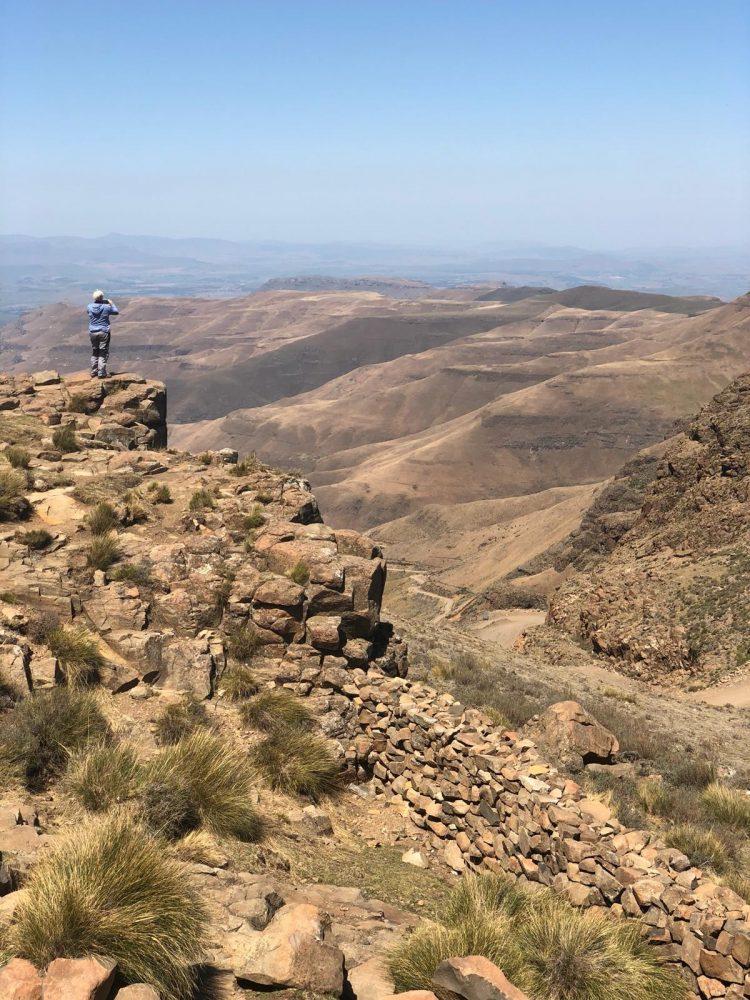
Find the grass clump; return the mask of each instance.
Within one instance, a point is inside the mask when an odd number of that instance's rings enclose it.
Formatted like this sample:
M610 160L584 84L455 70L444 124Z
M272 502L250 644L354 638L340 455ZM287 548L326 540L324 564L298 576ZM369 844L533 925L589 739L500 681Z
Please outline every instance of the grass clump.
M127 472L119 472L115 474L107 474L99 476L94 476L75 486L72 495L81 502L87 505L92 505L104 501L113 496L119 496L140 483L141 478L137 473Z
M306 795L315 800L324 794L336 791L340 781L340 767L326 740L320 735L302 730L278 727L252 748L251 759L273 789L288 793Z
M112 505L105 501L99 501L87 515L85 520L90 531L96 536L106 535L118 526L119 522L118 516Z
M640 924L614 919L595 910L579 911L562 898L546 890L534 894L503 876L471 875L451 893L441 923L425 923L395 948L390 957L390 968L398 991L433 988L432 977L441 960L480 954L501 967L510 980L533 1000L687 1000L687 988L681 977L664 966L644 937ZM441 1000L448 996L438 989Z
M15 540L21 544L26 545L29 549L37 551L45 548L53 541L54 537L50 532L45 529L33 529L16 534Z
M214 496L210 490L206 488L200 488L193 493L189 501L189 510L193 511L210 510L215 508L216 504Z
M291 580L300 586L304 586L310 581L310 570L306 563L302 562L298 562L289 572L289 576Z
M92 694L65 687L56 687L33 693L22 701L3 721L3 730L0 736L0 759L17 774L29 790L41 790L65 769L70 754L91 744L105 742L111 737L110 727Z
M229 473L236 477L243 477L262 468L262 464L258 460L257 456L254 452L229 467Z
M12 467L18 470L25 470L29 468L31 459L31 454L27 449L20 446L9 445L2 453L2 455Z
M72 453L80 450L80 446L75 431L75 426L72 424L66 424L59 427L53 432L52 441L54 448L63 453Z
M240 840L253 841L259 839L262 831L261 819L251 801L255 787L255 773L248 758L239 748L207 730L198 730L172 746L166 747L148 764L145 790L144 811L152 827L182 836L193 829L202 828L218 836L231 836ZM167 794L171 795L170 803L164 802ZM158 811L153 808L158 803Z
M251 625L243 625L232 629L226 633L228 655L233 659L242 664L247 664L256 656L262 645L259 635Z
M305 705L289 692L282 689L268 689L258 694L240 707L240 715L244 724L251 728L267 732L272 732L280 728L305 729L309 728L313 721L313 717Z
M152 501L159 504L168 504L172 502L172 496L168 485L163 483L151 482L147 488L149 494Z
M199 462L205 466L211 465L213 460L213 453L209 451L206 451L196 456L198 462Z
M86 554L86 562L89 567L95 570L105 571L121 558L121 552L115 535L108 534L106 535L98 535L93 538Z
M155 737L157 744L163 746L172 745L199 729L208 725L208 717L205 705L192 695L188 695L183 700L169 704L162 711L155 720Z
M28 503L25 498L26 478L23 473L13 468L0 468L0 521L22 516L28 508Z
M258 505L255 505L250 513L244 516L243 521L243 527L245 531L250 531L258 528L262 526L266 523L266 518Z
M666 832L666 841L669 846L675 848L687 856L693 866L709 869L717 875L724 875L734 868L734 861L726 840L715 831L692 823L675 825Z
M231 702L242 701L257 693L259 686L254 674L244 664L232 665L222 674L220 686L226 699Z
M742 790L725 786L715 782L704 789L701 796L703 810L709 817L734 829L750 834L750 796Z
M132 583L139 587L147 587L153 584L153 579L151 575L151 565L146 559L138 563L126 563L115 567L111 574L111 579L115 581Z
M96 406L90 398L82 394L72 394L68 402L67 409L70 413L86 414Z
M68 765L65 782L68 791L83 808L91 812L102 812L133 798L139 786L141 775L141 768L133 748L127 745L119 745L105 741L72 755Z
M67 685L73 687L78 687L94 683L98 680L104 659L99 650L97 638L82 626L66 627L53 627L47 634L45 641L53 656L57 658Z
M26 897L18 908L8 936L11 951L43 968L56 957L80 957L90 954L103 954L115 959L125 981L151 984L163 1000L187 1000L195 987L195 967L202 957L202 943L207 930L207 915L199 894L186 879L184 867L141 827L120 812L104 819L87 821L36 865L26 886Z
M255 494L255 500L259 503L265 506L273 502L273 497L269 492L260 491Z

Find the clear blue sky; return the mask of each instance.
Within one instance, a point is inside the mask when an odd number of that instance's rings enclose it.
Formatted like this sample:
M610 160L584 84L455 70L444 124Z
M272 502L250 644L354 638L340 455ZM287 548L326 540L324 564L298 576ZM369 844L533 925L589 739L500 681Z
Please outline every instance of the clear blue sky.
M522 239L603 247L746 243L750 213L750 3L746 0L198 0L2 0L1 231L41 235L119 232L314 241L333 239L440 242Z

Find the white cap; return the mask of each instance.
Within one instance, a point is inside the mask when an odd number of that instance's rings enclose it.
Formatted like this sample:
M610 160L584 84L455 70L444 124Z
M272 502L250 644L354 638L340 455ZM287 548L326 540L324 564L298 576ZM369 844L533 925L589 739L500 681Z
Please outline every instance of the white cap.
M93 301L102 301L105 297L104 292L99 289L93 292Z

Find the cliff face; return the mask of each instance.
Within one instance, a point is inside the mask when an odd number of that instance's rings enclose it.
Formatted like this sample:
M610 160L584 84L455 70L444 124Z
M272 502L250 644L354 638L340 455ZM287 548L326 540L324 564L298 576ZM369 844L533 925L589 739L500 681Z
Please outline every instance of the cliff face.
M750 478L750 374L740 377L710 401L682 433L668 442L639 510L630 526L598 561L590 547L585 571L573 576L553 598L549 619L611 658L620 670L652 680L680 682L692 676L708 682L744 664L750 657L747 635L750 618L744 598L750 566ZM652 463L644 456L643 469Z
M83 625L97 636L104 660L100 678L113 692L144 681L209 697L220 683L228 649L241 638L257 649L258 663L289 660L307 665L364 663L384 653L389 632L379 621L386 568L379 549L371 541L351 531L335 532L322 524L316 501L304 480L272 470L251 459L238 465L236 453L208 453L200 457L156 448L167 442L165 386L128 374L101 382L43 372L34 376L5 377L0 384L0 438L17 469L2 463L6 476L25 483L17 511L24 523L7 521L0 532L0 565L4 602L0 606L0 674L21 690L53 684L65 675L66 665L53 657L34 623L42 616L54 616L63 625ZM92 515L103 500L115 511L109 536L102 535ZM106 536L115 548L103 557L95 547ZM393 672L402 667L382 661Z

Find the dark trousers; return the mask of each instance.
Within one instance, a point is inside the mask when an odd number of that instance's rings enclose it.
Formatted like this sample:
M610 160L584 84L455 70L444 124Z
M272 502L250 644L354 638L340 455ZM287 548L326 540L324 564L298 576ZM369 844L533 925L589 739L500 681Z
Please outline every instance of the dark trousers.
M91 377L104 377L107 373L107 363L109 355L110 341L110 331L103 331L99 332L90 332L91 350Z

